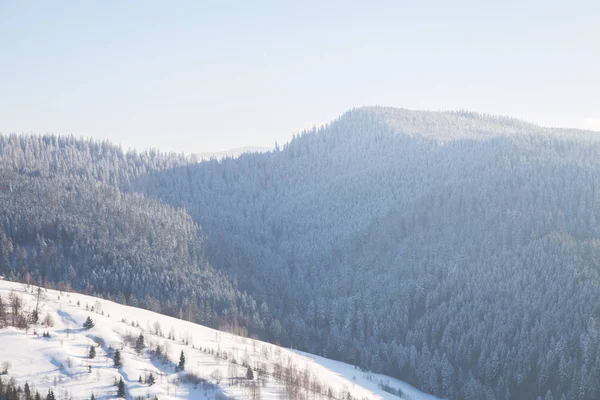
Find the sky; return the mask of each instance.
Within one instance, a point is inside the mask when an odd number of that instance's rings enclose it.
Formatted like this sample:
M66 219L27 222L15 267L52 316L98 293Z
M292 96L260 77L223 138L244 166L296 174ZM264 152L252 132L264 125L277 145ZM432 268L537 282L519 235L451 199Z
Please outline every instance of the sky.
M544 125L600 129L600 3L596 1L444 1L238 1L41 1L0 0L0 133L54 133L108 139L127 148L150 148L189 153L220 151L245 146L273 146L275 142L284 143L301 130L330 121L355 106L378 105L431 110L466 110L514 116Z

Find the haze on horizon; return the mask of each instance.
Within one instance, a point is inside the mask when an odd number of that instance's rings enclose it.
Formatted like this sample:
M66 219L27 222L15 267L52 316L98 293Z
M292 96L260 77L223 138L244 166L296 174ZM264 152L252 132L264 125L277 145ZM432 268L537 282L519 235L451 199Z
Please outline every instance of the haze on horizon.
M461 109L512 116L547 125L600 130L600 78L596 72L600 63L598 18L600 3L592 1L556 2L540 1L496 3L472 1L432 2L305 2L293 4L271 1L249 4L229 2L181 2L176 5L155 1L85 3L73 2L62 8L53 3L0 2L0 133L52 133L105 138L124 146L141 149L150 147L188 153L204 153L248 146L269 146L288 141L293 133L331 120L354 106L382 105L415 109Z

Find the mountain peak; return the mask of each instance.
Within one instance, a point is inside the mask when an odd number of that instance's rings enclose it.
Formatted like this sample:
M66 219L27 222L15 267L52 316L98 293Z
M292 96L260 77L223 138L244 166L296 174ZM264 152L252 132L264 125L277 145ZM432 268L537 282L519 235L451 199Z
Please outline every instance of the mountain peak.
M341 116L339 120L355 120L359 118L367 118L370 123L385 124L395 132L411 136L418 136L429 139L446 140L468 139L477 140L483 140L495 137L530 136L546 136L594 139L599 139L598 135L590 135L589 131L567 128L555 128L545 127L512 117L474 112L466 110L446 111L415 110L382 106L364 106L350 110Z

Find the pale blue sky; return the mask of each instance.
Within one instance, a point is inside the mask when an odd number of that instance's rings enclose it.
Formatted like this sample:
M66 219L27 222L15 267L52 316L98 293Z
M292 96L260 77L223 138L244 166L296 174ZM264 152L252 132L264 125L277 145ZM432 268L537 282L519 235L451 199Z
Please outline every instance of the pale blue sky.
M592 1L312 1L210 1L0 1L0 132L62 133L107 138L128 147L152 147L189 153L223 150L244 145L272 146L275 141L283 142L307 126L331 120L351 107L376 104L419 109L463 109L515 116L543 124L600 129L600 1Z

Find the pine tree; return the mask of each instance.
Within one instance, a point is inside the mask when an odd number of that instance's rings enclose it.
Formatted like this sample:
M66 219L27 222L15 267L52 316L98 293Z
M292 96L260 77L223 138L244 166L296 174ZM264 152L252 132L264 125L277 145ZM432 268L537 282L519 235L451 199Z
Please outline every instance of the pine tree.
M29 384L26 382L24 386L24 400L32 400L32 396Z
M124 398L126 397L125 386L124 382L122 378L120 378L118 384L117 397L120 398Z
M34 400L42 400L41 396L39 392L40 391L36 391L35 397Z
M247 367L246 377L248 380L252 380L254 379L254 375L252 370L250 366Z
M186 360L182 349L180 356L180 358L178 366L178 371L182 371L185 370L185 364Z
M121 357L120 350L117 349L115 352L113 359L114 363L114 365L116 368L120 368L122 366L122 362Z
M92 391L91 399L89 400L95 400L95 397L93 392Z
M96 346L92 345L90 347L89 353L89 357L90 359L94 359L96 355L96 352L95 347Z
M52 390L50 389L49 388L48 395L46 396L46 400L56 400L55 396Z
M143 383L142 377L140 374L139 377L138 381L140 384Z
M140 333L140 334L136 341L135 348L137 355L142 354L143 351L145 347L144 338L143 334Z
M87 330L89 330L93 328L95 324L94 323L90 316L89 315L83 325L83 327Z
M150 387L151 386L155 383L155 379L152 373L151 372L147 379L147 383Z

